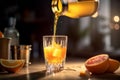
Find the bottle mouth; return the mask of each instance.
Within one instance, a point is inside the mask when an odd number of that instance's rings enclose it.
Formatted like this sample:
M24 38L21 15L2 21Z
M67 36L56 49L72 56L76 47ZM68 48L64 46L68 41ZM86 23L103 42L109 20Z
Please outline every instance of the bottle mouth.
M65 0L52 0L52 5L51 3L52 7L52 10L54 14L60 14L60 15L65 11L68 9L68 3L66 1L68 0L63 1Z

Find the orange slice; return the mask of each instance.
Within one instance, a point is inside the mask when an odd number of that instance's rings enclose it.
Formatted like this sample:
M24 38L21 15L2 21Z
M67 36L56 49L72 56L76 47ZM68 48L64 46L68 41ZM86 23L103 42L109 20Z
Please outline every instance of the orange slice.
M89 71L93 73L91 74L99 74L103 73L108 69L109 65L109 56L106 54L99 54L101 55L97 55L90 58L85 62L85 66L88 70Z
M1 67L5 70L9 72L16 72L22 68L24 64L25 61L23 60L13 60L1 59L0 62Z
M83 77L88 76L88 78L91 74L92 73L88 71L84 65L82 67L81 65L80 76Z

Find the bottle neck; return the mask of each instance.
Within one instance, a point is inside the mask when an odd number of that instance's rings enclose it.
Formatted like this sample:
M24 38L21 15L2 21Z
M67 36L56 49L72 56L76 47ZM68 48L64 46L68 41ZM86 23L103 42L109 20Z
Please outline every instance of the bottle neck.
M62 2L63 10L62 8L62 13L66 12L67 10L68 12L68 0L61 0Z
M15 28L16 22L16 18L12 17L10 17L9 22L9 26L13 28Z

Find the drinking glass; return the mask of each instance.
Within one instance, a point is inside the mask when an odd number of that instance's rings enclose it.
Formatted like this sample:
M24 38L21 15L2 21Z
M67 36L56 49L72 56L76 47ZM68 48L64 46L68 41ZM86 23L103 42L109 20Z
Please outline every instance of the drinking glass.
M56 36L52 35L46 35L48 36L43 36L43 42L44 56L46 68L46 73L49 74L53 73L58 72L64 69L64 66L66 58L67 44L67 40L68 40L67 36L63 35L54 35Z
M9 59L10 57L10 42L11 38L0 38L0 59Z
M20 60L21 59L25 60L25 65L24 66L28 67L30 63L30 57L31 49L32 51L31 45L12 45L10 51L11 49L11 59L16 60Z

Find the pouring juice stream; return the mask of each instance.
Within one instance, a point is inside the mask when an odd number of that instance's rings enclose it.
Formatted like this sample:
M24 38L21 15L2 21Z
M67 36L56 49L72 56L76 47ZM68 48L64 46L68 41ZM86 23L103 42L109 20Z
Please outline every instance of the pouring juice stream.
M54 30L53 35L55 38L57 28L57 23L60 15L61 17L62 15L65 16L72 18L77 18L87 16L93 15L96 11L98 7L98 0L52 0L51 6L52 4L52 10L55 15L54 24ZM55 43L55 39L54 37L53 39L53 43Z
M65 57L66 51L67 48L63 46L60 46L62 45L58 42L57 44L56 39L58 38L56 38L57 22L58 22L59 16L64 16L62 15L72 18L80 18L78 17L88 16L94 14L96 11L97 10L98 0L52 0L52 10L55 15L54 20L54 25L53 30L54 28L53 32L52 43L50 43L50 45L46 47L44 47L45 57L48 63L61 63L62 61ZM63 1L67 1L66 3ZM73 2L68 2L71 1Z

